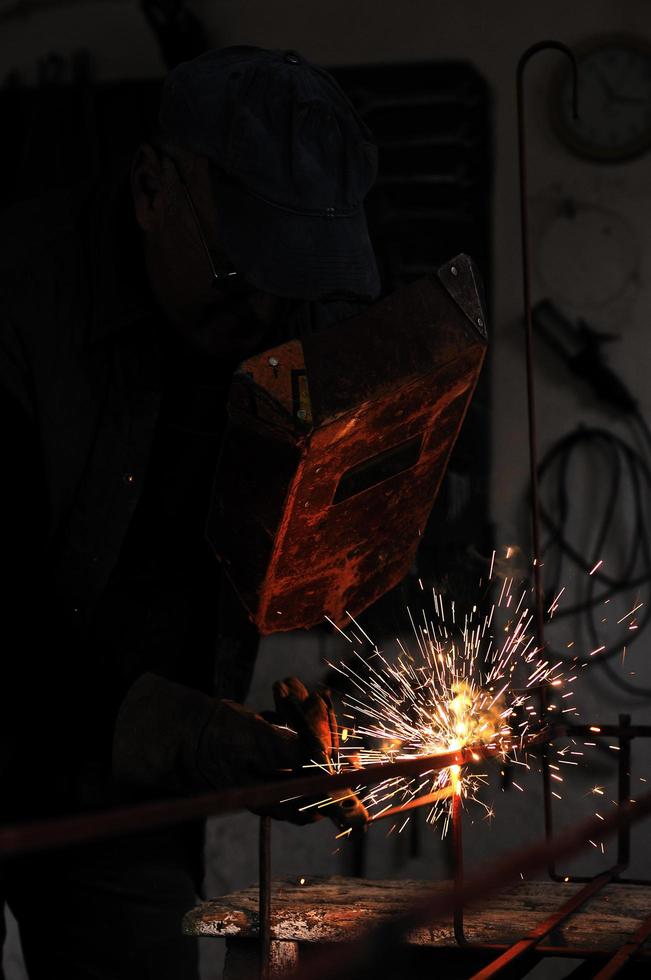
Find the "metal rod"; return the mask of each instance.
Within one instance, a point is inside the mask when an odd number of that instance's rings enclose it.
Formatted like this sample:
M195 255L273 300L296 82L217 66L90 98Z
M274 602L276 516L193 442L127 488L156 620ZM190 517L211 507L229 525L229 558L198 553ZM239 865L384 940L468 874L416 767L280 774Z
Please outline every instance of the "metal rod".
M590 883L594 880L594 876L588 875L574 875L568 874L563 876L559 876L558 880L563 883L582 884ZM631 885L644 886L651 885L651 878L636 878L622 877L618 875L616 881L618 885Z
M349 844L351 853L351 873L352 877L361 878L365 877L367 852L367 836L365 832L365 828L357 828L352 833L349 840Z
M629 739L641 737L651 737L651 726L647 725L628 724L623 726L618 724L588 725L576 725L572 723L566 725L565 735L584 735L592 738L609 737L623 737ZM623 715L619 717L627 718L631 716Z
M632 724L630 715L621 714L618 724L580 725L570 724L566 725L566 735L583 735L592 738L614 737L620 739L620 750L618 754L618 795L620 804L630 799L630 784L632 745L632 739L640 737L647 738L651 737L651 726ZM630 863L630 830L626 828L618 832L618 862L625 867ZM593 880L593 876L583 875L564 875L557 871L552 877L556 880L582 884ZM622 877L620 873L617 877L618 884L645 885L651 884L651 878Z
M452 799L452 813L451 817L454 861L454 893L453 926L456 941L460 946L467 945L467 941L464 930L464 912L462 894L464 875L463 848L463 811L461 793L456 790Z
M371 823L386 819L392 816L400 815L407 811L436 803L453 796L453 788L449 786L433 792L413 799L403 804L395 806L371 816L369 822Z
M471 980L488 980L536 947L540 941L561 924L583 905L586 901L612 881L620 868L616 867L599 876L577 892L557 910L537 925L522 939L512 945L486 967L471 976Z
M516 79L519 181L523 299L525 318L525 350L529 461L531 492L531 519L535 612L536 642L541 651L545 646L544 615L544 601L541 572L540 499L538 477L538 452L535 383L533 356L533 331L531 285L531 266L529 238L528 185L526 146L526 121L524 91L524 77L526 68L532 58L541 51L558 50L569 58L572 66L573 96L573 115L577 118L577 66L575 57L567 46L554 40L545 40L537 43L526 49L518 61ZM546 839L553 837L553 815L548 754L544 747L541 754L541 769L543 780L543 800ZM548 869L549 877L556 879L557 875L552 861ZM541 694L541 714L547 705L546 695Z
M543 808L545 837L549 841L553 836L553 803L551 785L551 776L549 764L549 751L547 745L542 745L540 757L543 791ZM549 702L549 688L546 684L539 687L539 701L540 719L542 725L547 715L547 709ZM553 880L559 879L554 862L550 861L547 870L549 877Z
M541 555L540 532L540 507L537 460L538 456L533 358L531 280L531 268L529 243L528 190L524 93L524 74L529 61L539 52L545 50L557 50L567 56L572 64L573 80L573 114L577 116L577 68L574 56L568 47L558 41L546 40L530 46L522 55L518 63L516 77L519 176L523 292L525 319L525 342L530 476L531 486L531 508L534 582L537 642L540 648L544 648L544 605L540 567Z
M389 778L411 777L502 755L505 747L478 744L432 756L403 760L330 775L326 773L274 781L244 788L238 788L181 799L170 799L37 821L29 823L0 826L0 860L18 854L82 843L188 822L199 818L227 813L243 809L262 808L288 799L368 785ZM522 748L526 749L561 734L564 728L547 728L524 741Z
M260 980L269 980L270 970L271 940L271 818L263 815L260 819L259 832L259 937L260 959L259 970Z
M541 944L536 947L536 953L541 956L549 956L574 959L600 959L607 960L613 955L611 950L600 947L585 947L569 945L559 946L555 945ZM499 953L511 947L504 943L489 943L477 942L472 944L473 951L492 951ZM643 952L638 957L638 961L651 961L651 953ZM446 947L446 952L450 952L457 947ZM464 954L460 950L460 955Z
M611 980L611 978L617 976L632 958L651 934L651 915L642 924L629 941L622 946L614 955L611 959L598 973L594 975L594 980Z
M631 741L627 736L620 733L620 749L618 761L618 801L620 805L630 800ZM628 865L630 858L630 828L626 826L619 829L618 834L618 841L617 860L624 867ZM621 732L625 731L631 725L631 716L627 714L619 714L619 721Z

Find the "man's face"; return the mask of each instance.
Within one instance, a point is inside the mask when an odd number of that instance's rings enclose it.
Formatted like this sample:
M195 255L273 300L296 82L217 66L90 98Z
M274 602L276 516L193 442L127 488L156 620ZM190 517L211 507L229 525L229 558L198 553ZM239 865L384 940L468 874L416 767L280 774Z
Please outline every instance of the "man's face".
M290 301L248 287L239 275L230 282L219 283L214 279L213 266L217 271L232 267L219 241L208 161L183 150L170 151L169 155L144 143L134 162L132 173L132 189L136 218L144 234L144 248L147 273L156 301L169 321L191 346L207 353L241 359L274 344L273 327L288 315L292 305Z

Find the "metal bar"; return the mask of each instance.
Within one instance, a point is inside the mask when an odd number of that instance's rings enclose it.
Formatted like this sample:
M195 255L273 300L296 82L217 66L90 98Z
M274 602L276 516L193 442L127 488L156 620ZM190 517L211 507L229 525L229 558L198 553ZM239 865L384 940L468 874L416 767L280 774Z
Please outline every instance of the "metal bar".
M620 749L618 761L618 801L620 805L630 799L631 744L629 738L620 733ZM630 827L626 826L619 829L618 834L618 844L617 859L620 864L627 866L630 859ZM619 723L622 731L630 726L631 716L627 714L619 714Z
M561 946L541 944L536 947L536 952L539 956L578 959L601 959L606 960L613 955L612 951L601 947ZM472 950L501 952L511 947L504 943L492 943L472 942ZM651 953L642 953L636 959L640 962L651 962ZM445 947L446 954L452 952L457 947ZM460 950L460 956L464 952Z
M456 942L461 946L468 945L464 930L464 917L462 893L464 873L463 852L463 814L462 799L459 792L455 792L452 799L452 828L454 863L454 893L453 926Z
M558 879L561 883L584 884L589 883L594 880L594 876L588 875L564 875ZM616 879L617 884L644 886L651 885L651 878L636 878L622 877L618 875Z
M618 801L620 805L630 800L630 779L632 759L632 739L638 737L651 737L651 726L631 724L631 716L627 714L620 714L618 724L590 725L567 724L566 735L587 735L592 738L609 737L619 738L620 750L618 754ZM630 863L630 828L624 828L618 832L618 863L625 867ZM577 883L587 883L593 880L593 876L583 875L565 875L556 871L551 877L557 881ZM618 883L645 886L651 884L651 878L623 878L618 874Z
M505 747L478 745L472 746L428 757L402 760L331 775L327 773L273 781L253 786L233 789L181 799L170 799L20 824L0 826L0 860L18 854L114 837L187 822L197 819L249 808L262 808L288 799L368 785L386 778L411 777L448 768L453 765L463 766L476 761L501 756ZM524 742L525 749L555 736L558 732L548 727Z
M358 828L354 830L349 839L349 846L351 854L351 861L350 859L352 877L361 878L365 877L367 852L367 836L364 828Z
M369 822L371 823L386 819L393 816L400 815L407 811L436 803L442 800L450 798L453 794L453 788L449 786L425 795L418 797L403 804L382 811L377 814L370 817Z
M593 738L606 737L624 737L630 739L641 737L651 737L651 726L647 725L634 725L629 723L625 726L609 724L597 725L576 725L572 723L566 724L566 734L571 735L576 735L589 736ZM624 718L631 718L627 715L623 715Z
M557 41L547 40L535 44L526 49L518 61L516 76L517 128L518 140L519 188L523 294L525 321L525 354L530 482L531 486L531 519L535 612L536 641L541 651L545 646L544 621L544 602L541 572L540 496L538 478L538 455L533 347L533 327L531 289L531 265L529 240L528 185L526 143L526 124L524 90L524 74L529 61L539 52L545 50L557 50L569 58L572 65L573 95L573 115L577 117L577 65L573 54L567 46ZM545 831L548 840L553 836L553 814L547 750L543 748L541 755L541 768L543 779L543 796ZM548 868L549 877L557 878L553 861ZM541 704L546 707L546 697L541 693Z
M651 934L651 916L649 916L641 925L629 941L620 948L602 970L595 974L594 980L609 980L619 974Z
M651 885L651 878L643 878L621 877L618 876L617 881L618 884L630 885L645 886Z
M601 875L576 893L555 912L535 926L525 937L514 944L489 965L471 976L471 980L489 980L518 959L538 946L538 943L582 906L591 897L612 881L620 869L616 867Z
M551 777L549 765L549 753L547 745L542 745L540 756L543 792L544 833L547 840L552 839L554 830L553 823L553 805L551 785ZM546 684L539 687L539 708L541 724L545 724L543 720L546 716L549 702L549 688ZM547 873L552 880L559 880L559 876L556 871L555 865L552 860L547 868Z
M415 814L411 822L409 841L409 855L410 859L415 859L421 857L421 824L416 815Z
M259 970L260 980L269 980L270 972L271 937L271 818L263 815L260 819L259 832L259 939L260 959Z

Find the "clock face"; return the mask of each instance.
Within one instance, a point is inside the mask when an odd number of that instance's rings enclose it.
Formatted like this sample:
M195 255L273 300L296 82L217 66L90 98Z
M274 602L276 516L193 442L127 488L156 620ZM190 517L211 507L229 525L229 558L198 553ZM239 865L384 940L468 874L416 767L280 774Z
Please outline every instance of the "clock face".
M647 48L634 40L617 38L597 42L577 54L578 70L578 119L573 119L571 74L568 70L563 75L557 99L556 121L561 137L577 153L600 161L616 161L628 159L643 152L651 146L651 45Z

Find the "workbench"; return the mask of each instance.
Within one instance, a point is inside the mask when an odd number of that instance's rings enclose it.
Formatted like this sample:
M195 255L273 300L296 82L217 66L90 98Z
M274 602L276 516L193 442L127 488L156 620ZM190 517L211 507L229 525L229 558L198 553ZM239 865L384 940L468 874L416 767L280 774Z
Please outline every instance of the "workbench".
M306 877L302 879L275 879L272 886L271 953L271 975L277 977L291 972L299 962L303 962L315 948L357 938L368 928L406 910L413 901L450 884L403 880L374 880L338 877ZM465 909L465 933L470 945L461 948L456 944L451 921L438 921L430 928L418 928L405 937L405 954L413 954L410 963L429 963L429 976L468 977L495 958L502 950L523 937L580 889L578 884L547 881L523 881L493 897L487 905ZM553 931L528 961L530 968L542 955L573 956L602 962L629 939L643 920L651 914L651 887L609 884L562 925ZM225 980L249 980L256 975L258 960L258 887L253 887L200 904L185 915L184 932L188 935L226 939ZM651 959L645 959L632 975L651 976ZM419 970L410 964L410 976L417 977ZM431 973L433 964L437 966L439 973Z

